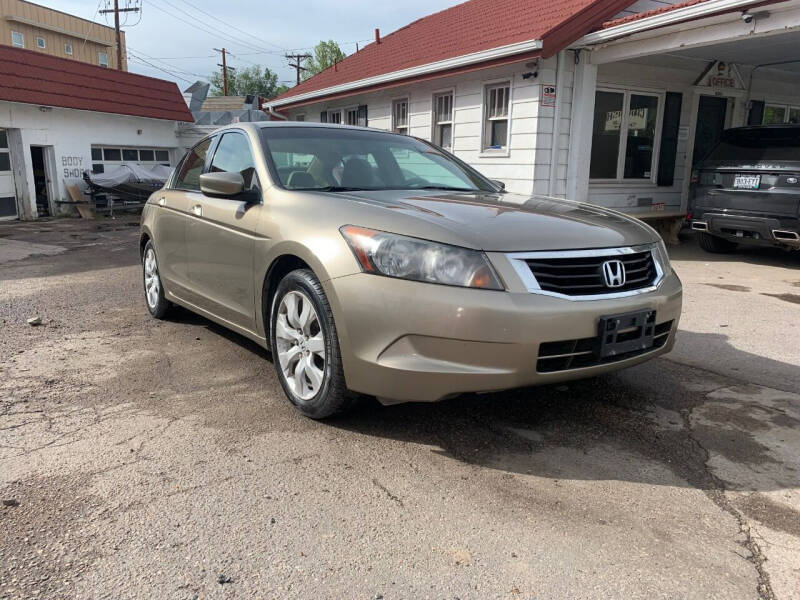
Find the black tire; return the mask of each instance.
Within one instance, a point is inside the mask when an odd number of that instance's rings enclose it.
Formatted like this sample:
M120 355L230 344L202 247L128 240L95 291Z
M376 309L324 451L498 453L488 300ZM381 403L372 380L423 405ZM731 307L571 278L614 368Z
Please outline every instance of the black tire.
M271 303L269 319L270 327L270 344L273 360L279 381L289 401L304 415L313 419L324 419L350 410L355 404L355 396L347 390L341 358L338 337L331 309L321 284L312 271L305 269L300 269L288 273L280 282ZM285 297L295 292L310 300L316 313L318 327L324 338L324 366L320 370L324 373L322 383L312 397L303 398L294 391L294 387L288 381L281 363L277 332L277 322L281 312L281 305ZM314 356L309 354L309 360L315 360ZM287 343L284 338L282 342L285 348Z
M165 298L163 283L160 278L160 273L158 269L158 261L154 246L151 240L148 240L144 248L142 255L142 277L146 307L152 317L159 320L164 319L171 307L171 303ZM148 266L147 264L148 258L151 253L155 263L155 274L157 289L157 293L153 293L152 296L148 293Z
M711 253L728 253L732 252L737 248L737 244L726 239L704 232L700 234L699 241L700 247L704 250Z

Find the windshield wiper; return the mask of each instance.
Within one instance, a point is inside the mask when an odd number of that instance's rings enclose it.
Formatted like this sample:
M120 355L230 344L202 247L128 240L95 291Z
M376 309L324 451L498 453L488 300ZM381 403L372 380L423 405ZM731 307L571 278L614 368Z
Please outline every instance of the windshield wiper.
M370 188L355 187L335 186L328 186L321 188L308 188L307 192L308 191L331 192L347 192L362 191L366 191Z
M448 191L471 192L479 192L480 190L473 189L469 188L463 188L448 186L443 186L429 185L420 187L410 188L408 189L423 190L439 190Z

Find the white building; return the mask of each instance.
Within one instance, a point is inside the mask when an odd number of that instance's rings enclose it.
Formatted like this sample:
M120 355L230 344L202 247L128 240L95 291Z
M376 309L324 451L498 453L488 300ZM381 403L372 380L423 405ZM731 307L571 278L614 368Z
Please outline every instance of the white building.
M443 145L491 178L503 181L509 191L566 197L611 207L648 219L669 218L674 225L686 213L692 165L731 126L800 119L800 1L696 0L682 3L654 0L583 0L473 0L419 20L383 38L376 31L376 42L268 103L266 107L277 118L357 124L406 133Z
M62 202L70 200L66 184L81 183L83 171L88 169L96 172L109 166L124 163L173 165L183 154L183 145L178 136L178 124L194 121L181 93L174 83L130 73L113 70L21 49L0 45L0 219L32 219L43 214L54 215L61 213Z

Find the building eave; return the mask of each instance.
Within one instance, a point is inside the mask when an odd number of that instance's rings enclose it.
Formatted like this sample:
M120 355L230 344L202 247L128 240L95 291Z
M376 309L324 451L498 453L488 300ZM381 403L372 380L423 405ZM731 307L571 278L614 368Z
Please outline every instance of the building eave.
M764 4L764 0L710 0L703 3L689 6L621 24L587 34L570 45L573 48L582 48L611 41L623 37L653 29L702 18L724 12L740 9L744 9L752 5Z
M272 109L290 105L304 104L311 100L331 96L335 96L354 91L411 79L479 64L534 51L539 51L543 48L542 40L537 39L508 45L409 68L313 91L267 102L265 106Z

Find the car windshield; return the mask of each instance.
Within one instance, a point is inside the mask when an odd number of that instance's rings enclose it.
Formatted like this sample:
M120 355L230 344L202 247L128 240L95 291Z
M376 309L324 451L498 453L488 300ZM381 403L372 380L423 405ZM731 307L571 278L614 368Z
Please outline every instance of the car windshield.
M295 190L344 191L414 189L432 189L497 192L496 188L480 174L434 147L412 137L380 132L334 127L299 127L284 126L262 128L262 138L266 152L282 187Z
M800 161L800 127L778 127L780 128L746 129L734 129L723 132L721 141L709 155L706 160L717 161L740 161L755 162L767 160L772 161Z

